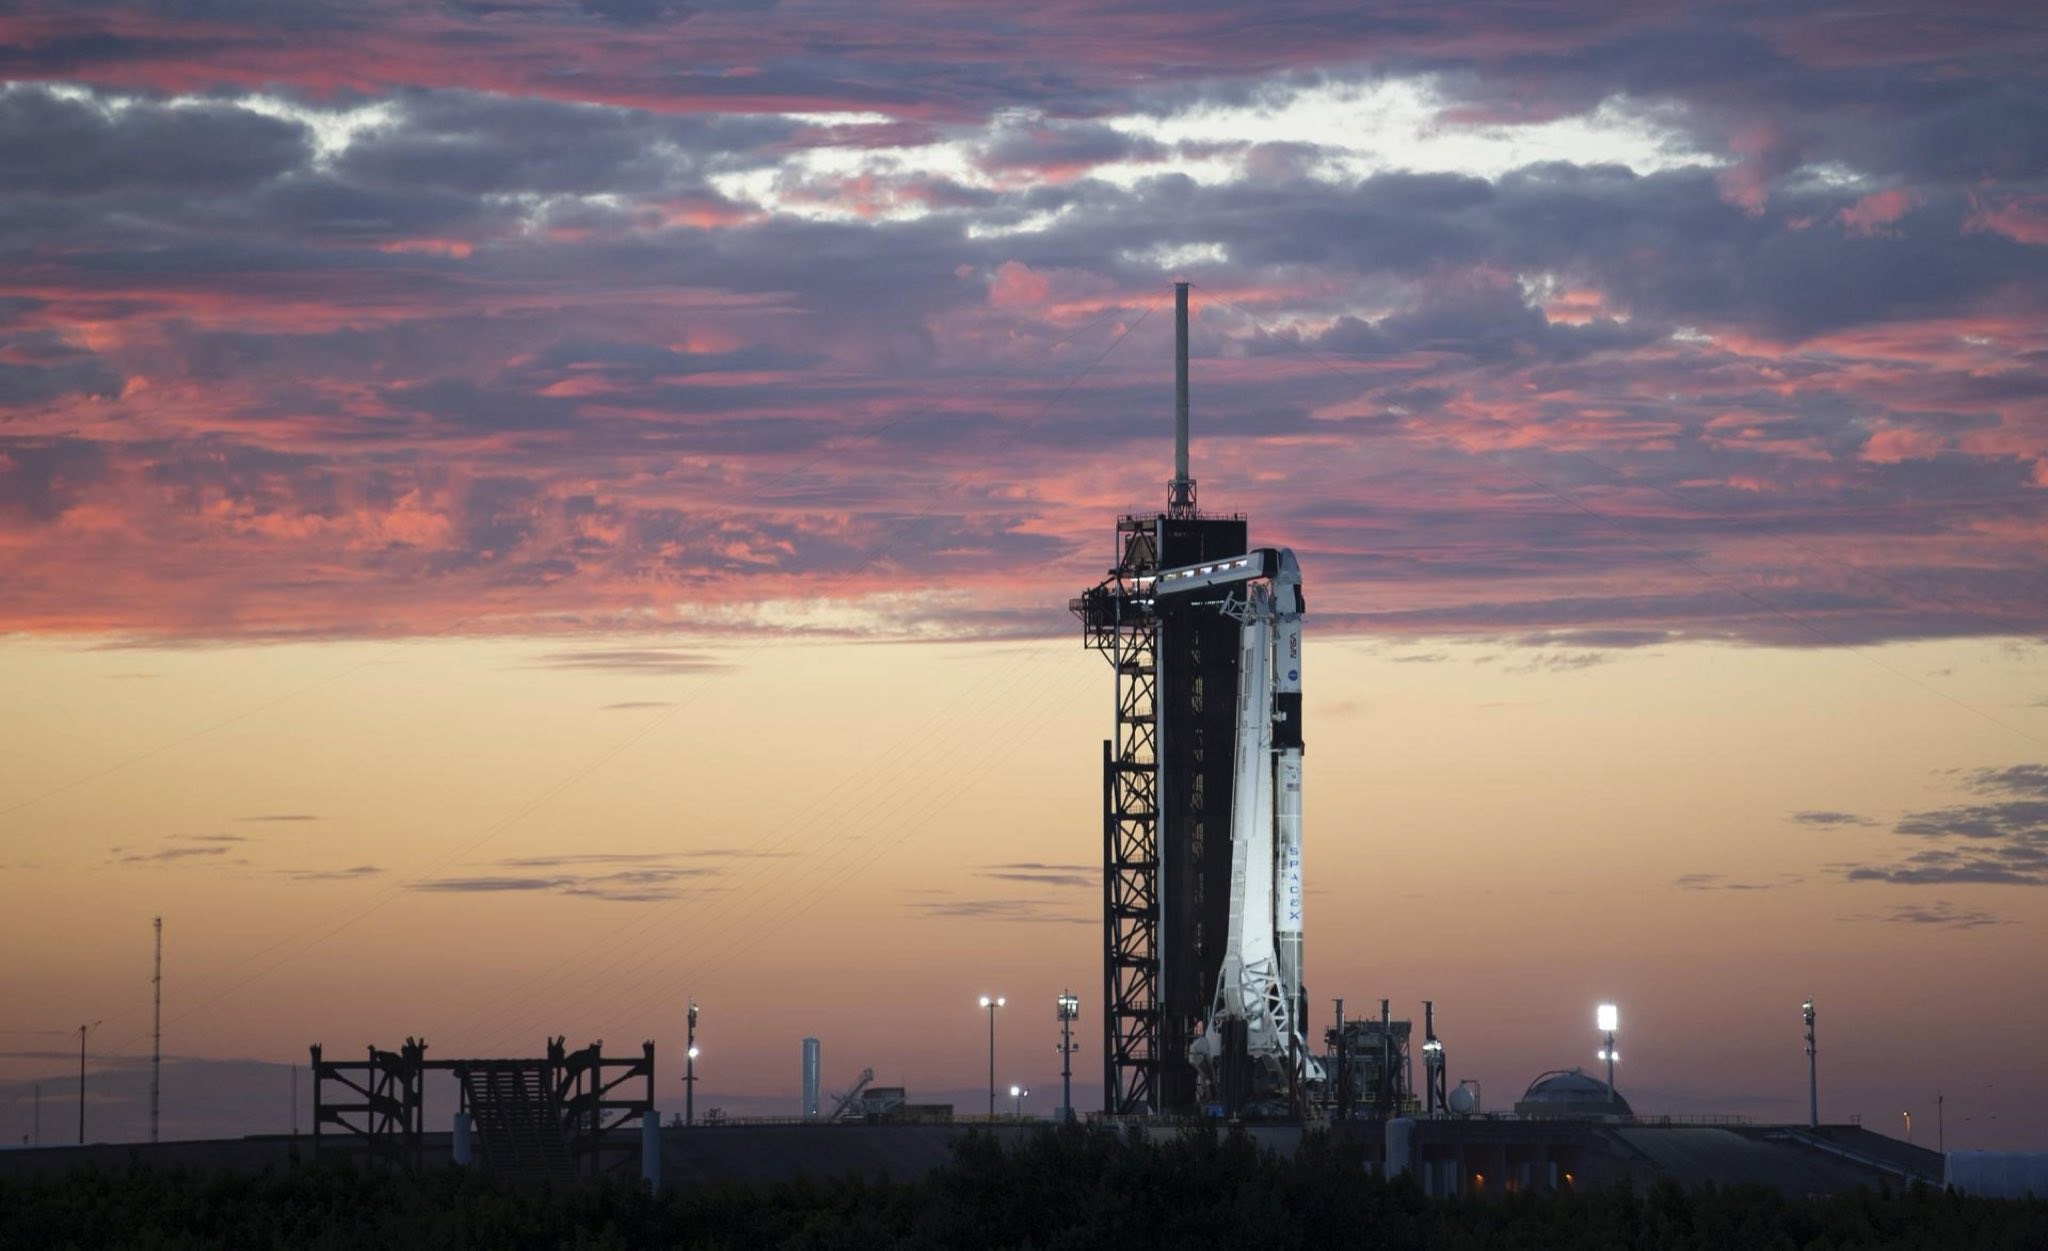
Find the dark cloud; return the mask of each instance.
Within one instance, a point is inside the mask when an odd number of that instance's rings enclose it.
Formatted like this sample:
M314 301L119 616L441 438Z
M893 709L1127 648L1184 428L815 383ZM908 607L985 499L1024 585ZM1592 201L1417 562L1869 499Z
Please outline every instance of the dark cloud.
M1972 883L2039 886L2048 885L2048 769L2035 763L1973 770L1963 780L1970 790L1995 797L1994 802L1958 805L1906 814L1894 824L1893 831L1917 848L1888 864L1847 866L1843 871L1848 880L1924 885Z
M53 522L77 503L86 491L104 479L109 465L104 447L91 441L70 439L21 439L0 437L0 520L11 519L33 523ZM4 386L4 374L0 374L0 386Z
M0 360L0 409L41 405L69 396L108 398L120 395L124 379L90 352L84 351L54 335L32 333L16 336L5 353L13 360Z
M655 676L695 675L720 672L730 667L702 653L670 649L647 648L643 649L602 649L550 653L539 657L538 664L547 668L606 672L630 675Z
M279 870L283 875L297 881L339 881L358 880L383 874L385 870L375 865L359 865L345 868L301 870Z
M1789 819L1796 823L1817 826L1874 826L1876 822L1866 817L1852 813L1824 810L1802 810L1791 814Z
M240 822L289 823L301 823L319 821L319 817L313 814L303 813L256 814L235 819Z
M1529 655L1508 667L1508 671L1517 673L1564 672L1581 670L1612 662L1616 658L1605 652L1548 653L1539 651Z
M1163 145L1099 123L1039 123L1012 127L999 132L979 154L980 163L993 170L1027 169L1046 172L1084 171L1096 165L1117 161L1158 159L1166 155Z
M990 869L1065 872L1081 872L1093 870L1099 866L1084 864L1031 862L1012 862L1001 864L983 866Z
M556 856L513 858L496 862L496 867L518 870L578 868L588 866L622 866L600 873L503 874L435 879L409 884L408 889L441 893L552 893L617 902L649 903L670 900L707 890L701 880L721 875L722 869L675 866L664 862L673 858L669 853L572 853Z
M560 855L503 859L495 863L505 867L522 868L556 868L577 865L604 864L632 864L637 865L658 864L674 858L674 853L572 853ZM718 870L691 869L674 871L679 875L701 875L714 873Z
M1687 873L1675 879L1672 884L1680 889L1692 891L1706 891L1711 890L1745 892L1770 890L1790 883L1784 881L1776 882L1752 882L1730 881L1725 875L1714 873Z
M0 91L0 182L11 196L73 197L146 188L162 193L217 195L247 192L302 165L311 154L310 138L302 125L253 113L226 102L173 108L142 101L110 113L83 101L61 98L38 87L18 84Z
M997 880L1061 888L1100 887L1100 869L1096 866L1019 862L986 866L976 871L978 876Z
M1063 913L1040 900L999 899L955 899L935 901L914 901L910 906L928 917L953 919L969 919L1007 922L1099 924L1100 917Z
M682 21L706 12L735 13L763 13L774 8L779 0L576 0L584 10L598 17L629 25Z
M576 879L502 876L476 876L426 880L410 884L407 889L435 893L471 893L546 892L561 889L574 884Z
M2024 764L1998 768L1979 769L1970 778L1970 785L1978 791L2048 799L2048 765L2036 764Z
M1946 929L1965 930L2013 923L1987 910L1972 908L1959 908L1945 901L1936 901L1929 905L1899 905L1882 914L1859 914L1841 918L1850 921L1879 921L1888 923L1919 925Z
M1521 636L1513 641L1518 645L1528 647L1563 647L1617 649L1632 649L1672 641L1674 634L1666 630L1590 629L1555 631Z
M224 846L173 846L147 852L137 851L125 851L115 847L117 863L170 863L199 858L225 855L232 849Z

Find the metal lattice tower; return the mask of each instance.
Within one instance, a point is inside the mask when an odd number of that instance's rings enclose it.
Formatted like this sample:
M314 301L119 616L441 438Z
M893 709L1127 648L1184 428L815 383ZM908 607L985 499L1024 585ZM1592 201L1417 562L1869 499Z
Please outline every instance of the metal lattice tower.
M162 917L154 917L155 947L154 967L152 981L154 994L150 1099L150 1143L159 1142L160 1112L161 1024L162 990Z
M1126 517L1119 521L1120 559L1109 580L1089 591L1072 605L1084 621L1084 643L1106 655L1115 670L1115 733L1103 745L1105 1109L1112 1114L1127 1115L1156 1110L1159 1055L1157 840L1156 695L1158 621L1138 594L1138 580L1157 572L1156 537L1150 518Z

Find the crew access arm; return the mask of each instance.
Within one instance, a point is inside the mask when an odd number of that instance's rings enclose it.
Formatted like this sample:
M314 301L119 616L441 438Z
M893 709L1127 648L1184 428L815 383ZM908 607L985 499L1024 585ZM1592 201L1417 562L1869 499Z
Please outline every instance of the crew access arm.
M1256 1087L1273 1096L1289 1090L1294 1080L1319 1084L1323 1069L1306 1047L1296 1015L1301 997L1303 912L1301 857L1301 616L1304 609L1297 562L1289 549L1259 549L1243 556L1161 572L1153 581L1154 596L1180 596L1223 590L1221 609L1241 622L1237 739L1232 823L1232 865L1229 927L1211 1014L1203 1033L1190 1046L1190 1060L1211 1102L1225 1086L1226 1048L1239 1022Z

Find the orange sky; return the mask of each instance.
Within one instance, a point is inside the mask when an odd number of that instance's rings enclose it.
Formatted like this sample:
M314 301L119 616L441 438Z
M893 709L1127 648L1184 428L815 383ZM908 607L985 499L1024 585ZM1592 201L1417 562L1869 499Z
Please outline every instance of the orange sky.
M787 1112L802 1035L824 1039L828 1086L866 1066L921 1093L973 1103L987 1058L976 994L1006 993L998 1082L1055 1088L1051 998L1066 986L1083 996L1082 1107L1099 1090L1096 746L1108 720L1107 669L1072 640L1012 645L652 645L646 640L490 639L150 650L15 640L0 655L15 712L0 723L0 805L9 839L0 927L10 1024L59 1031L102 1017L93 1066L148 1052L149 917L167 918L166 1051L175 1056L294 1063L311 1040L344 1050L421 1033L441 1055L527 1053L549 1034L630 1044L649 1036L675 1056L685 997L705 1005L700 1107ZM1966 770L2027 759L2047 727L2048 653L1990 640L1825 652L1695 645L1610 654L1601 664L1485 646L1312 638L1309 654L1309 978L1319 1017L1340 993L1353 1013L1435 999L1454 1079L1477 1078L1498 1107L1541 1069L1590 1062L1592 1004L1608 996L1623 1005L1622 1084L1640 1110L1796 1116L1803 1088L1797 1002L1820 998L1825 1114L1897 1129L1895 1103L1931 1117L1937 1087L1955 1114L1995 1089L2000 1118L1951 1125L1957 1145L2014 1144L2048 1103L2034 1058L2048 1010L2012 989L2013 972L2039 962L2043 906L2022 886L1917 887L1843 881L1844 866L1897 860L1896 817L1956 801ZM15 1056L0 1072L9 1085L44 1077L48 1118L68 1064ZM266 1128L278 1117L262 1100L217 1117L219 1130ZM140 1134L138 1105L107 1106L106 1133ZM1791 820L1797 811L1838 811L1876 824L1819 827ZM551 881L540 888L483 890L478 879Z

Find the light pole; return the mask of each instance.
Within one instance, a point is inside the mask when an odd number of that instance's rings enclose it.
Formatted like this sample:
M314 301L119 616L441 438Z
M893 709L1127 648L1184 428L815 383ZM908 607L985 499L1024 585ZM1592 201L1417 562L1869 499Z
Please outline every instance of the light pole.
M1062 1077L1063 1087L1061 1116L1062 1122L1071 1121L1073 1117L1071 1098L1071 1058L1074 1048L1071 1038L1071 1026L1078 1015L1079 999L1068 992L1063 991L1057 1001L1057 1012L1062 1032L1062 1040L1059 1047L1062 1057Z
M1910 1110L1903 1110L1902 1115L1904 1120L1905 1130L1905 1141L1910 1146L1912 1139L1912 1115Z
M1805 1035L1806 1051L1809 1061L1809 1127L1818 1127L1816 1040L1815 1033L1815 1002L1809 997L1803 1002L1803 1018L1806 1031Z
M988 1011L989 1031L989 1086L988 1116L992 1123L995 1119L996 1084L995 1079L995 1011L1006 1003L1004 997L983 995L980 999L980 1006Z
M1615 1004L1605 1003L1598 1006L1596 1013L1596 1027L1604 1036L1604 1046L1598 1053L1599 1058L1605 1061L1610 1100L1616 1099L1614 1066L1618 1058L1614 1037L1618 1026L1618 1010Z
M699 1053L695 1038L698 1015L698 1006L693 997L688 1001L687 1016L686 1071L683 1079L686 1085L685 1127L694 1126L694 1062Z
M1014 1102L1013 1119L1021 1121L1021 1106L1022 1098L1030 1094L1029 1088L1014 1084L1009 1089Z

